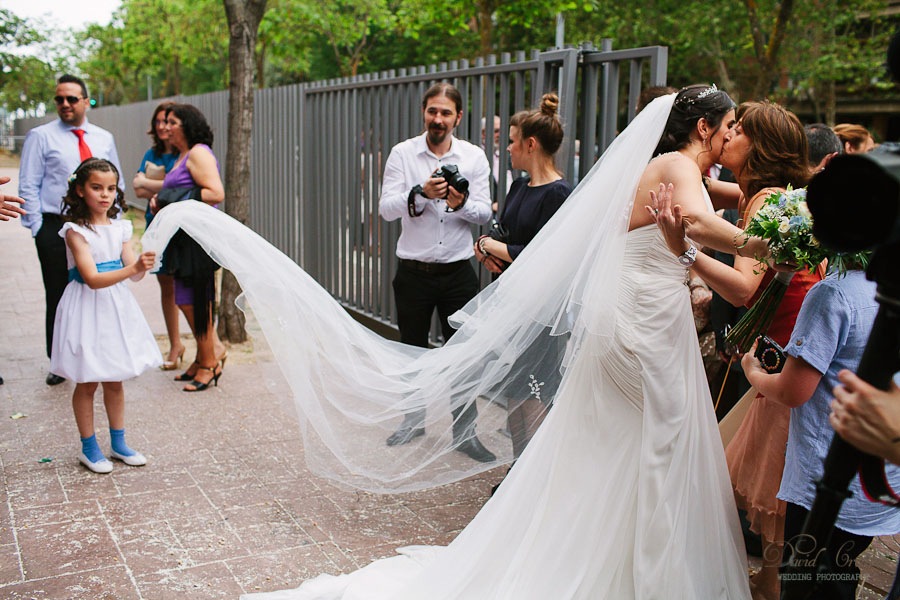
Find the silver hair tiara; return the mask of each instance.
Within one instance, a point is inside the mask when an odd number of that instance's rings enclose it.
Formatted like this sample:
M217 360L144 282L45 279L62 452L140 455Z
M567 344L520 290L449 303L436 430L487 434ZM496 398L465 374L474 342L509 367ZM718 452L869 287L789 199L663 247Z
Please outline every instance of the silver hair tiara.
M680 103L687 105L691 105L698 101L702 100L711 95L719 91L715 83L708 88L699 93L696 97L692 98L681 98Z

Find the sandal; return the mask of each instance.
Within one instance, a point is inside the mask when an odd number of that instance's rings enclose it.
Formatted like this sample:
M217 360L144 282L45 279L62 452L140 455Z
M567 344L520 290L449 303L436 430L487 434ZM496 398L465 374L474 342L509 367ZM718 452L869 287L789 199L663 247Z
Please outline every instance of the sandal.
M173 378L176 381L192 381L196 375L197 371L200 367L199 363L195 360L184 373Z
M220 365L218 363L213 367L208 367L198 366L198 371L208 371L213 374L210 381L205 382L201 382L195 379L189 384L183 388L183 391L188 392L196 392L206 390L212 382L217 388L218 378L222 375L223 371Z
M175 370L179 368L183 358L185 352L185 348L183 346L181 350L178 354L175 359L171 361L167 360L164 361L161 367L162 370L167 371Z

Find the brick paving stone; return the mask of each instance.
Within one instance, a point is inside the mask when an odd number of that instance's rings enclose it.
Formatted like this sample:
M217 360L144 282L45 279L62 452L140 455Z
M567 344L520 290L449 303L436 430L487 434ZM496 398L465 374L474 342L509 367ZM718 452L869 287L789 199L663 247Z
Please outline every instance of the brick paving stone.
M192 600L236 599L243 591L232 573L223 561L188 568L163 571L141 575L136 577L141 596L145 600L171 600L175 598L188 598Z
M246 592L266 592L296 587L301 581L324 573L335 575L342 571L316 544L256 555L249 557L225 561L235 578Z
M127 565L135 576L145 574L191 566L189 555L165 520L141 524L113 527L112 530Z
M117 566L107 568L69 574L0 587L4 600L137 600L141 598L134 581L124 567Z
M117 563L122 564L122 557L112 538L107 524L100 518L88 518L56 523L20 528L17 535L25 573L26 579L46 578L78 571L94 570Z

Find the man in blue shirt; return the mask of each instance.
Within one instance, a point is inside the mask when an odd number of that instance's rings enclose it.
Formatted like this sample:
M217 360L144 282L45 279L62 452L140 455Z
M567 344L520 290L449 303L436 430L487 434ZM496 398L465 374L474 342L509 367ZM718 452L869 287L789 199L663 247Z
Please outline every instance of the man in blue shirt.
M53 327L57 305L68 282L68 273L64 240L58 235L63 223L61 215L62 201L68 187L68 178L83 160L90 157L108 158L122 173L112 134L88 122L85 114L89 105L89 96L85 83L79 78L64 74L58 81L55 98L59 119L34 128L27 134L22 151L19 175L19 194L25 201L22 225L30 229L34 238L41 266L46 299L46 345L48 358L52 344ZM65 380L50 372L46 380L47 385L55 385ZM120 177L120 186L125 186Z

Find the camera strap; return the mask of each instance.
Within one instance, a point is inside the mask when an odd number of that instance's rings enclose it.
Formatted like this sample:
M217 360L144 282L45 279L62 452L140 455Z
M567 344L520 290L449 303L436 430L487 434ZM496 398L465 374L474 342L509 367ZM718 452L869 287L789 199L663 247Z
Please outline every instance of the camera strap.
M421 211L416 211L415 198L416 195L423 195L424 193L423 187L419 184L418 184L413 187L409 193L408 198L408 213L410 217L417 217L424 213L424 209Z
M864 493L869 500L889 506L900 506L900 497L891 487L885 472L885 461L877 456L867 455L862 458L859 469L860 482Z

